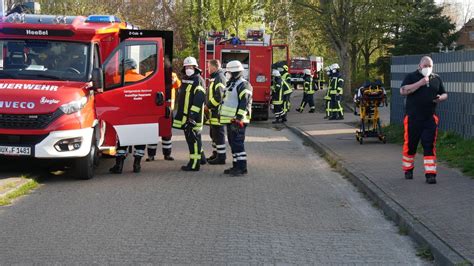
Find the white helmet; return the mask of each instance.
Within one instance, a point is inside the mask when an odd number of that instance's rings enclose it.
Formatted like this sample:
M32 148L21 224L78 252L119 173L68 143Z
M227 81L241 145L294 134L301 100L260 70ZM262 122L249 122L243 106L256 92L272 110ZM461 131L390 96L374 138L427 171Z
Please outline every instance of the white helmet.
M190 57L185 58L183 62L183 67L188 66L193 66L198 67L197 60L193 57L190 56Z
M309 69L304 69L304 74L307 75L311 75L311 70Z
M226 71L231 72L231 73L244 71L244 69L240 61L236 60L235 60L228 62L226 66Z
M335 64L332 64L330 68L333 70L338 69L340 69L339 65L337 63L333 63Z
M278 70L274 69L272 71L272 76L279 77L281 76L280 72Z

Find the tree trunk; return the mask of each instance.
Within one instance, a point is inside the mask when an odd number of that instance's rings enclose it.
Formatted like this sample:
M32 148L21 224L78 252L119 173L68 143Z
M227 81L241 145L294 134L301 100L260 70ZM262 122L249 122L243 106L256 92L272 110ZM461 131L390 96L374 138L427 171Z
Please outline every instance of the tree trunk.
M344 100L349 103L352 99L351 83L352 75L352 67L351 56L348 51L347 47L344 45L342 45L340 50L337 51L340 59L341 75L344 80L344 90L343 94L344 96Z

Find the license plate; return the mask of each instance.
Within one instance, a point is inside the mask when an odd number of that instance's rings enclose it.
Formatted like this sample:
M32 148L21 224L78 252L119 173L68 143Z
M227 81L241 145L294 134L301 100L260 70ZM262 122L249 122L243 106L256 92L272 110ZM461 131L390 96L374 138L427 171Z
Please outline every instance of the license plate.
M4 146L0 146L0 155L11 155L26 156L31 155L31 147L22 147Z

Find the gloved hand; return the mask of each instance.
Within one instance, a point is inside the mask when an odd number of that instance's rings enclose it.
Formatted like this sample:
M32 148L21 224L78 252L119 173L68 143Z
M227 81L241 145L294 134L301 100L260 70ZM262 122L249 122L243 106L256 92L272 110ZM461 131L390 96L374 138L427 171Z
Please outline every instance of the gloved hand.
M183 125L183 129L185 130L192 129L196 126L197 123L193 120L192 119L188 119L186 123Z
M244 127L244 123L240 120L238 119L234 119L231 121L232 123L233 124L239 127L239 128L243 128Z

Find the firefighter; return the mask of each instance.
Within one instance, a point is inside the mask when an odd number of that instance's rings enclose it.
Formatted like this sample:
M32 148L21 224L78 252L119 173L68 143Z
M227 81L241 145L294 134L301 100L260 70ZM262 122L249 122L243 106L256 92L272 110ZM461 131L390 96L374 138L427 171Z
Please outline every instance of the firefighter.
M164 160L172 161L175 159L171 156L172 150L172 137L171 135L169 136L163 136L161 137L162 143L162 153L164 157ZM174 110L176 94L176 90L180 88L181 84L180 80L175 72L172 72L172 85L170 101L170 108L172 112ZM147 151L148 157L145 161L154 161L155 159L157 149L158 145L156 144L151 144L147 145Z
M202 149L201 133L203 120L205 96L204 81L201 75L201 71L198 67L197 60L193 57L188 57L184 59L183 65L183 69L185 76L182 80L182 84L179 90L178 97L177 108L173 123L173 128L185 130L184 131L185 138L190 152L190 159L187 165L181 167L181 170L186 171L199 171L201 164L205 163L205 158Z
M281 117L285 114L284 109L284 88L282 79L279 71L277 70L273 70L272 73L272 78L271 95L272 99L271 102L273 106L273 111L275 116L275 120L271 122L273 123L271 124L275 124L283 122Z
M330 66L329 66L325 68L326 73L328 77L328 88L326 91L326 93L323 99L324 101L324 107L326 115L325 115L324 119L328 119L330 115L329 108L328 109L329 103L331 99L329 95L329 85L331 81L332 77L332 72Z
M306 105L307 104L309 104L310 108L309 114L310 113L314 113L315 111L314 96L315 91L314 89L313 80L310 69L304 69L304 87L303 85L304 92L302 101L300 107L295 110L301 113L303 112Z
M124 82L127 83L136 82L141 80L146 77L137 72L137 63L133 58L128 58L123 61L124 77ZM123 170L123 165L127 155L128 151L128 146L121 146L119 141L116 157L116 163L113 167L109 169L110 172L116 174L121 174ZM138 174L141 170L141 160L145 153L145 149L146 145L134 145L134 155L133 172Z
M329 86L328 91L330 98L328 105L326 110L329 115L329 120L336 120L334 119L340 120L344 119L343 112L343 108L341 104L343 89L344 81L339 72L339 65L336 63L331 66L332 75L331 73L332 78L331 78Z
M231 147L233 158L233 164L231 168L225 170L223 174L229 174L233 176L238 176L247 174L247 156L244 145L246 127L250 122L251 115L252 95L253 89L249 82L243 78L243 73L244 69L240 61L235 60L227 63L226 70L230 74L225 93L223 102L220 108L220 124L227 124L227 129L228 141Z
M283 109L284 113L282 116L282 121L285 122L287 121L286 117L286 113L290 111L291 105L291 95L293 91L291 84L291 77L289 72L288 71L288 67L287 65L283 65L281 73L280 73L282 81L283 88L284 102Z
M210 135L212 143L213 151L212 155L207 159L209 164L213 165L218 164L225 164L226 158L226 154L225 131L224 126L219 123L219 108L222 102L223 95L227 81L224 72L221 68L221 64L219 60L210 60L208 63L208 67L210 78L210 82L207 95L206 105L208 109L210 129Z
M421 60L417 70L407 75L401 85L400 94L406 97L405 116L404 121L405 137L403 149L402 167L404 171L406 179L413 179L414 160L419 140L424 149L424 160L425 176L427 184L435 184L437 172L436 157L436 139L439 120L435 112L437 103L446 100L448 96L441 79L437 74L432 73L433 62L430 57L424 56Z

